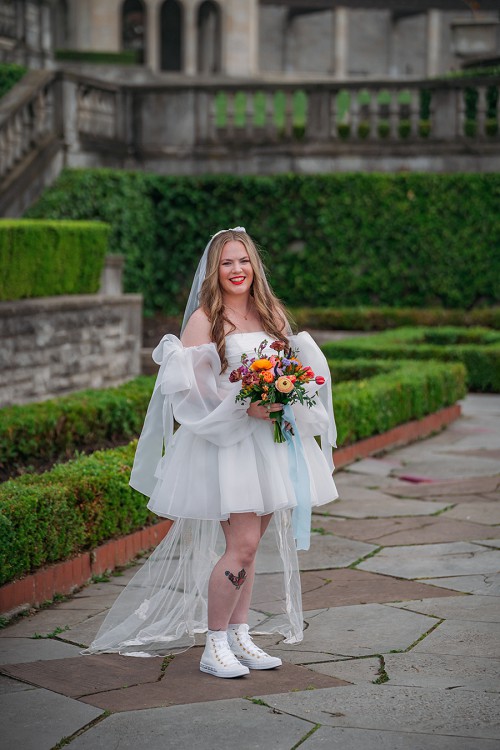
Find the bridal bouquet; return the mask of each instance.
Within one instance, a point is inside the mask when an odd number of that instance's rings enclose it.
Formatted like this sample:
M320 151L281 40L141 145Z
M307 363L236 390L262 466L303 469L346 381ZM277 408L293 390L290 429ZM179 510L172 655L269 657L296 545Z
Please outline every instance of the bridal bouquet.
M231 372L229 379L232 383L242 381L241 389L236 397L236 402L243 401L248 398L253 402L261 402L265 405L271 405L277 403L285 405L299 402L310 407L314 406L316 402L314 396L306 392L305 385L313 380L318 385L324 384L325 380L322 376L316 376L311 368L302 364L297 357L297 351L289 347L282 341L274 341L268 346L277 353L266 357L263 353L268 344L268 340L263 340L255 352L256 357L250 358L244 353L241 358L242 365ZM274 424L274 442L281 443L286 441L283 423L283 411L277 411L272 413Z

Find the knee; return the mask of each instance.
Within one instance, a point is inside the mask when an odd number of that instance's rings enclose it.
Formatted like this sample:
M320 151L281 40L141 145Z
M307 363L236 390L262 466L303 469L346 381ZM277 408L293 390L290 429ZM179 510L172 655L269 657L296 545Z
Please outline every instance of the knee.
M245 538L239 547L238 552L238 556L240 560L242 568L248 568L253 562L255 558L259 542L259 538L254 536Z

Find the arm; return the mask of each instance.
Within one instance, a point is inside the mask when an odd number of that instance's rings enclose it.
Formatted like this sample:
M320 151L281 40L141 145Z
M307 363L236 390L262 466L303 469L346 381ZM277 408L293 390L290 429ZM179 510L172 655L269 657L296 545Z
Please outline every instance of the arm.
M182 344L186 347L198 346L209 343L211 342L210 333L210 323L207 316L202 308L198 308L191 316L181 337Z

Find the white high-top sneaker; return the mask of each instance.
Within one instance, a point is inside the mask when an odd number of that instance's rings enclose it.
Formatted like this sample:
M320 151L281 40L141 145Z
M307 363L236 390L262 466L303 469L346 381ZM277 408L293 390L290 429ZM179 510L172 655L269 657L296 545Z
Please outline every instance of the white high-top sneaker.
M251 669L271 669L282 665L282 660L277 657L272 657L256 645L249 634L249 627L247 623L228 627L228 640L230 649L240 663Z
M233 678L249 674L249 669L238 661L229 646L226 631L217 631L207 633L206 645L200 663L200 670L217 677L226 678Z

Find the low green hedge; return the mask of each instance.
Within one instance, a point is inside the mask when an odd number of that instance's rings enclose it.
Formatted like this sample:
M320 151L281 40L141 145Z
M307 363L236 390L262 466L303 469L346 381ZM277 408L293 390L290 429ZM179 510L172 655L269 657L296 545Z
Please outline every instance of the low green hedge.
M327 357L334 359L356 358L394 359L435 360L449 362L462 362L467 368L469 390L484 392L500 392L500 333L489 329L448 327L438 328L415 327L398 329L368 336L358 337L324 344L322 348Z
M23 476L0 485L0 583L4 583L29 572L45 564L68 558L83 550L92 548L108 539L129 533L153 522L157 518L147 510L145 498L128 485L136 441L126 446L96 453L57 466L44 474ZM453 403L465 394L465 368L460 364L393 362L368 360L340 362L330 361L334 386L334 404L339 431L339 445L343 445L387 430L406 421L420 417Z
M107 51L77 50L67 49L57 49L54 54L55 60L82 63L117 65L131 65L138 64L139 60L139 55L137 51L133 50L124 50L119 52Z
M156 517L147 510L144 497L130 487L128 483L135 449L135 442L120 448L99 452L57 466L50 471L40 475L27 475L0 485L0 583L4 583L46 564L66 559L85 549L91 549L108 539L121 536L154 522Z
M500 307L494 307L467 311L435 308L410 308L378 307L310 308L301 307L290 310L299 329L307 328L323 330L357 330L364 331L385 330L405 326L482 326L496 329L500 329Z
M0 98L6 94L26 73L27 69L24 67L16 64L8 63L0 63Z
M105 447L119 442L124 443L139 434L152 391L155 378L142 376L118 387L99 390L86 390L45 402L7 407L0 411L0 476L7 478L28 467L34 468L38 465L73 458L74 452Z
M85 221L57 221L14 219L1 219L0 226L0 300L8 300L69 294L94 293L98 291L104 260L108 247L109 227L104 223Z

